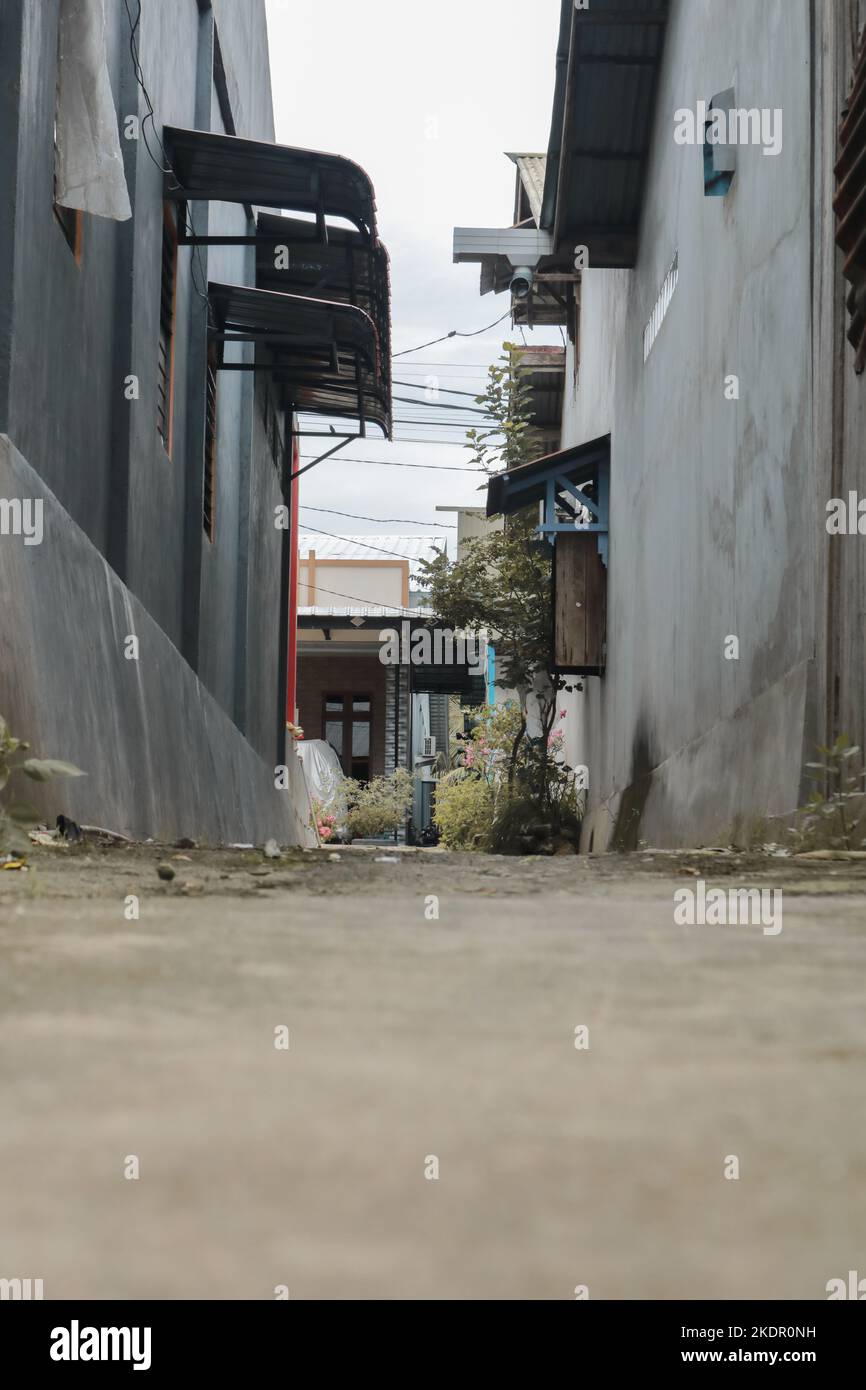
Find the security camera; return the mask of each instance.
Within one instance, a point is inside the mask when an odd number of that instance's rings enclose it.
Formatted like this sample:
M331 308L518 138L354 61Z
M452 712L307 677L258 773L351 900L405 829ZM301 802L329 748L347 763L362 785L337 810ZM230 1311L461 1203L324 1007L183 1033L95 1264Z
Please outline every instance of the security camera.
M520 266L515 270L510 283L510 289L514 298L522 300L528 297L532 289L534 277L534 272L532 268L527 266Z

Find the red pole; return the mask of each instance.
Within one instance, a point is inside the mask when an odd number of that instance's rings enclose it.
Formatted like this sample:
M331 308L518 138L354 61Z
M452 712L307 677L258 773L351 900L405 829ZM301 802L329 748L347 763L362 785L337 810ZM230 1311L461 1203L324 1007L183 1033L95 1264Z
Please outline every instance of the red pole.
M298 519L299 479L294 477L291 484L289 597L288 606L288 661L286 722L296 722L297 676L297 621L298 599ZM296 436L293 440L292 472L297 473L299 466L299 442Z

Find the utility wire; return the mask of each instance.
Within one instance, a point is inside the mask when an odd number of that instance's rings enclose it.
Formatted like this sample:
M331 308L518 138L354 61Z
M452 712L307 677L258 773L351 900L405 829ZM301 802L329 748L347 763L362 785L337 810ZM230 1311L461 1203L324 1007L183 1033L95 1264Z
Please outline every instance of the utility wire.
M129 6L129 0L123 0L130 27L130 40L129 45L134 75L146 102L147 110L140 127L147 154L163 176L170 176L174 182L174 187L179 189L181 185L168 157L162 140L156 128L155 110L145 82L139 54L138 35L142 17L142 0L138 0L137 14L134 21ZM191 276L193 287L201 300L209 306L210 302L206 292L207 280L201 258L200 246L194 245L191 263ZM164 165L154 154L148 141L146 125L149 120L165 161ZM195 235L188 206L184 210L184 227L188 235ZM201 289L196 278L196 262L205 287Z
M347 513L322 507L318 507L302 503L299 510L309 510L330 515L340 516L351 519L359 519L386 524L405 524L421 526L433 526L441 528L458 529L456 523L432 522L422 522L417 520L402 518L386 518L372 517L364 515Z
M384 608L424 618L429 615L420 614L418 609L408 608L402 605L390 604L371 604L368 598L362 598L356 595L351 595L321 587L315 579L308 587L313 589L314 593L325 593L349 599L365 608ZM316 607L319 605L301 605L300 606ZM321 617L326 618L327 614L320 614ZM327 627L327 621L321 625Z
M394 359L417 352L446 341L455 337L470 338L478 336L491 330L513 313L510 307L502 316L491 324L481 329L470 332L463 332L456 330L452 330L443 336L414 348L391 354Z
M471 398L477 401L483 393L456 390L448 388L441 388L437 385L434 387L427 386L419 382L403 381L398 381L394 380L392 384L416 390L431 390L438 394L456 395ZM402 400L405 398L397 397L393 398L397 400ZM416 403L414 397L412 403ZM434 403L432 400L426 403Z
M341 461L365 464L422 469L439 472L444 471L457 471L467 475L483 478L489 476L481 470L463 466L450 465L432 465L405 463L398 461L390 461L362 459L342 455ZM300 458L310 458L315 456L303 453ZM429 441L420 441L424 443Z
M439 403L434 400L427 400L421 401L416 398L408 398L400 396L393 396L392 399L397 402L420 406L422 405L432 408L455 411L463 411L488 418L494 418L487 412L482 410L480 406L470 407L448 403ZM471 395L472 393L456 393L452 394Z

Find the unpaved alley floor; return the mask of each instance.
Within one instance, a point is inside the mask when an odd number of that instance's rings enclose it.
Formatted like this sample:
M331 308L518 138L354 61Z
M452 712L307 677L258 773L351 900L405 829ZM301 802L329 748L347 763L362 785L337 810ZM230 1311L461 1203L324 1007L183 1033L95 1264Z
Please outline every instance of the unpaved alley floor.
M526 861L368 850L298 853L268 864L258 852L79 848L35 853L29 873L0 872L0 1277L43 1278L46 1298L271 1298L284 1285L292 1298L572 1299L583 1284L592 1298L825 1298L826 1281L866 1267L866 872L857 865L681 855ZM770 937L757 926L677 926L672 894L705 878L713 884L783 887L783 931ZM171 883L156 877L163 859L176 870Z

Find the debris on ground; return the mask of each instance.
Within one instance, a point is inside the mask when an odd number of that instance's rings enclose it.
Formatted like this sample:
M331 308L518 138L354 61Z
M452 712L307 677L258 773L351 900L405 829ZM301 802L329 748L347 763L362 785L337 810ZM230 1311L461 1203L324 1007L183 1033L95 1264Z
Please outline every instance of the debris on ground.
M157 865L157 873L159 878L164 881L170 882L175 878L176 872L172 864L166 862L162 862Z
M6 855L0 862L0 870L19 871L28 871L28 865L24 859L15 857L11 855Z
M377 856L374 860L375 863L391 863L395 864L399 862L398 856Z
M56 827L60 838L73 842L80 840L82 837L82 828L73 820L60 813L56 819Z
M333 852L328 855L329 862L341 862L341 856L338 852Z
M180 890L183 895L189 896L202 894L204 891L204 884L201 880L195 879L191 879L184 881L181 885Z
M69 841L61 838L57 832L50 831L46 828L40 826L28 832L29 839L33 844L53 848L68 848Z
M264 855L267 859L276 860L282 857L280 848L275 839L271 838L266 841L263 850Z
M184 850L189 849L193 849L197 847L195 840L189 837L179 837L174 843L173 847L176 849L180 849Z

